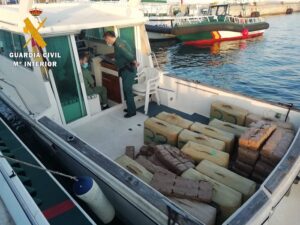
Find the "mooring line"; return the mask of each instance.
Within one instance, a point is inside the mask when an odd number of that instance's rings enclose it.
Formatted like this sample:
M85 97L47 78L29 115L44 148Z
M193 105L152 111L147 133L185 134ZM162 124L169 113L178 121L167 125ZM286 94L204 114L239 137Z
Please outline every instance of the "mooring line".
M53 174L68 178L73 180L78 181L77 177L73 176L60 172L52 170L39 166L33 164L20 160L9 157L8 156L0 155L0 158L3 158L9 160L7 161L11 161L19 163L33 168L38 169L43 171L52 173Z

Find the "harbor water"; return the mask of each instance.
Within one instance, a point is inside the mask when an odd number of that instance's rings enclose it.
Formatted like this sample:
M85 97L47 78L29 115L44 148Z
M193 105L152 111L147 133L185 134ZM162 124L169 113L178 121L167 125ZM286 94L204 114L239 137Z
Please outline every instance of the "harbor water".
M270 28L266 31L263 37L256 38L249 40L234 41L218 43L213 46L209 47L186 46L175 42L155 42L151 43L152 50L155 52L159 63L162 69L173 75L187 79L196 81L257 98L274 102L289 103L293 103L295 107L300 108L300 40L299 34L300 26L300 13L296 14L265 17L266 21L270 24Z

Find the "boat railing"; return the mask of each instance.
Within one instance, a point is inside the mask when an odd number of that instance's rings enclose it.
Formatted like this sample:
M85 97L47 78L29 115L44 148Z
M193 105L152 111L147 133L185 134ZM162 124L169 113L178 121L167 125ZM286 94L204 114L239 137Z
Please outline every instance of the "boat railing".
M174 25L180 26L183 25L189 24L193 25L191 24L196 24L204 22L210 22L211 20L210 21L210 16L179 16L177 17L176 17L174 21ZM217 18L216 19L217 21Z
M160 69L160 68L157 58L156 54L153 52L150 53L150 54L154 61L155 65L154 66L159 69Z
M245 18L233 16L225 16L224 21L224 22L228 22L240 24L250 24L262 22L265 20L261 17L253 17Z
M151 5L147 4L147 5L140 4L140 10L142 10L143 11L145 16L150 17L165 17L170 16L169 8L165 6L154 4L155 5L149 4Z
M262 22L265 20L261 17L255 17L243 18L235 16L226 16L221 19L217 16L207 15L209 16L205 16L201 15L203 16L176 16L174 21L174 25L179 26L186 25L191 24L189 25L196 24L197 24L205 22L218 22L222 21L227 22L239 24L252 24Z
M30 108L26 103L26 102L17 88L17 87L3 78L0 78L0 81L4 83L13 88L20 99L24 106L27 110L29 114L30 115L34 115L34 114L30 109Z

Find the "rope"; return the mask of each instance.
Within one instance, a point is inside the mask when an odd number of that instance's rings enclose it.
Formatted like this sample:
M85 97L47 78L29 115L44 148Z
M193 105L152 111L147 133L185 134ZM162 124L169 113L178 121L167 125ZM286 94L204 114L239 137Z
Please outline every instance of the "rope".
M53 174L68 178L73 180L78 181L77 177L69 175L56 171L41 167L41 166L34 165L30 163L22 161L17 159L13 159L13 158L2 155L0 155L0 158L4 158L8 160L9 161L11 161L19 163L33 168L38 169L43 171L52 173Z

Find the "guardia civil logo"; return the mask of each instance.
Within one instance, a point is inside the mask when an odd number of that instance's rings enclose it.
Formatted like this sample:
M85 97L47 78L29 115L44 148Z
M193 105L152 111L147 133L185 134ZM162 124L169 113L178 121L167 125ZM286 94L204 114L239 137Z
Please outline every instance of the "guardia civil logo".
M40 20L39 17L41 15L42 11L41 9L34 8L29 11L31 15L32 15L38 20L38 25L39 24L37 28L35 28L33 24L28 17L24 19L25 26L23 30L25 31L23 32L31 35L31 36L26 42L24 46L23 46L24 48L27 47L27 46L32 39L33 39L36 44L41 48L43 48L47 45L43 38L38 31L39 31L40 28L44 26L45 23L47 18L45 18L41 21L39 21Z
M41 16L43 9L34 8L29 10L29 13L33 16L29 16L24 19L24 25L23 30L25 38L25 43L23 46L24 51L11 52L9 55L10 58L14 59L13 63L15 67L20 65L29 68L34 69L34 67L38 67L40 69L44 79L48 80L49 76L49 70L54 67L57 67L57 59L61 57L59 52L47 52L46 49L47 44L39 30L45 27L47 19L46 17L42 19Z

